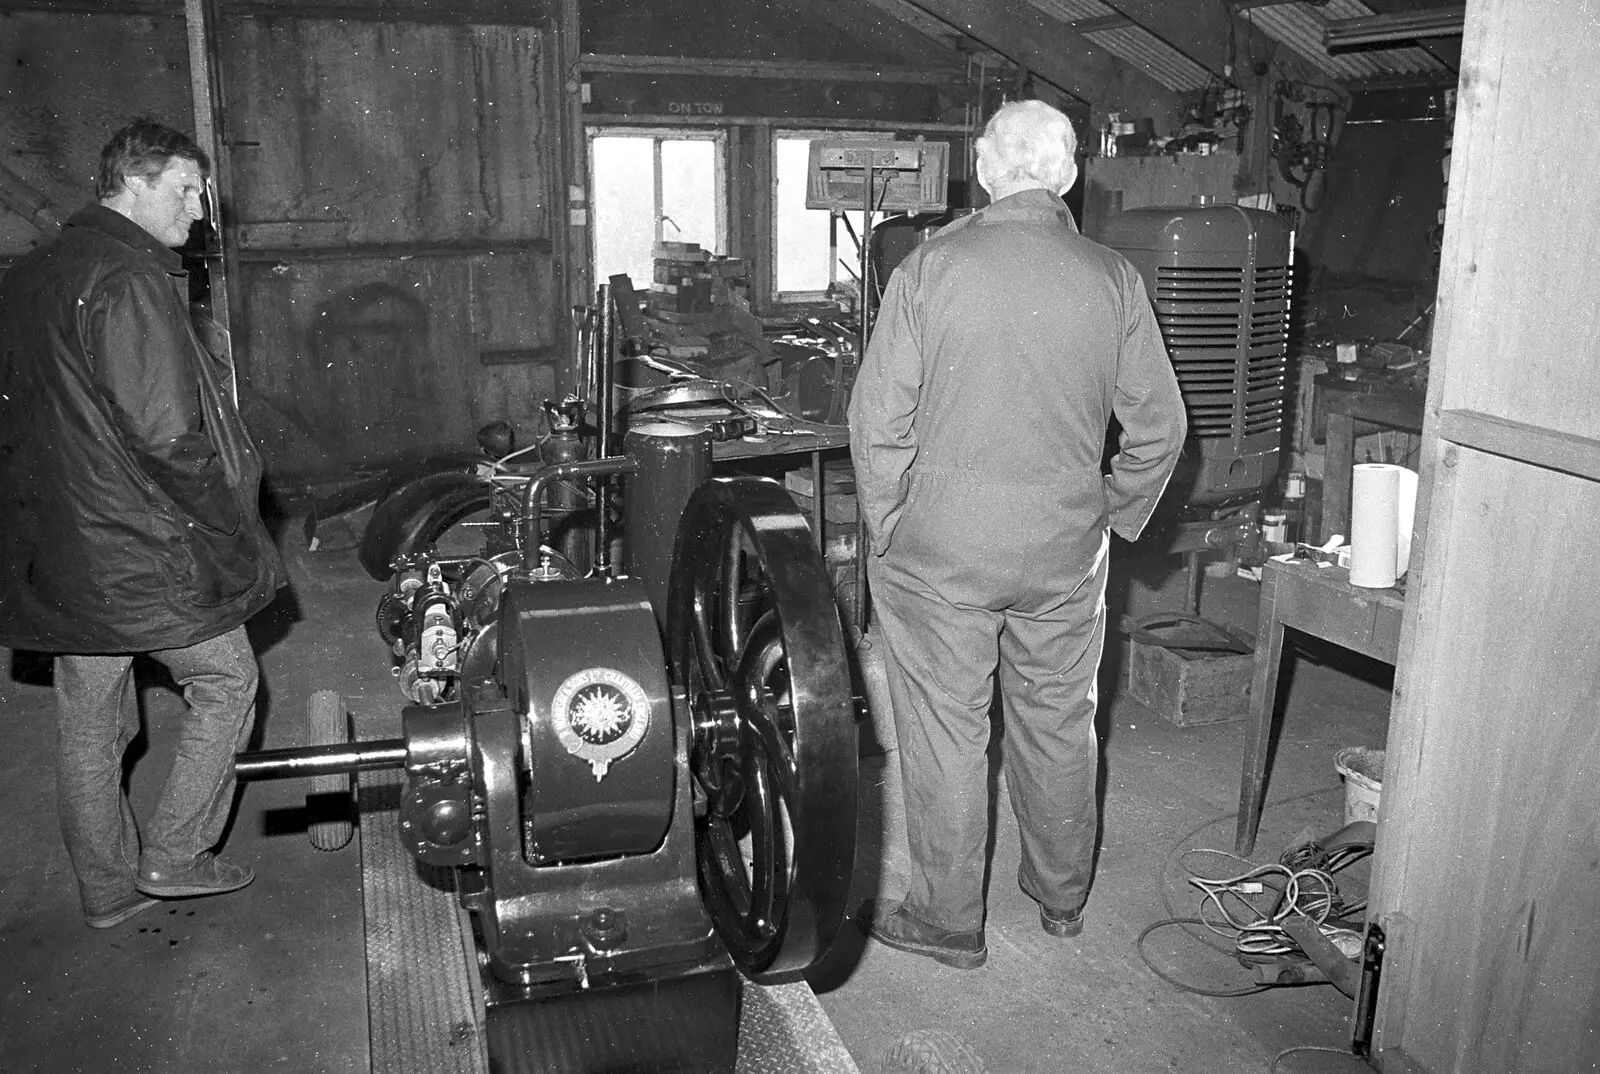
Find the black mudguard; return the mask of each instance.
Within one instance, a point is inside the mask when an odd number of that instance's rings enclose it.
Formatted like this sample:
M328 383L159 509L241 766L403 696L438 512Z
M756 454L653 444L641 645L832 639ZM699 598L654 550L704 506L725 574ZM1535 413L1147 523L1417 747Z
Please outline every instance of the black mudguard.
M393 574L392 563L397 555L418 551L435 541L446 529L473 512L486 509L491 505L493 488L490 482L474 473L458 471L429 474L401 486L379 503L364 531L358 554L362 566L375 579L386 582Z

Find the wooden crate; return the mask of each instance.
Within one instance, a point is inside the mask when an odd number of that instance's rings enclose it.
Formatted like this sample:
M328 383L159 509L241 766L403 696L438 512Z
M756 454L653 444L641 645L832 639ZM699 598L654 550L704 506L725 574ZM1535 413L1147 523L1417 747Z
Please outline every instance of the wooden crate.
M1253 654L1219 650L1214 647L1232 642L1236 647L1250 648L1249 639L1234 630L1191 617L1166 614L1123 623L1130 642L1128 694L1172 725L1185 727L1245 719L1247 715L1253 667Z

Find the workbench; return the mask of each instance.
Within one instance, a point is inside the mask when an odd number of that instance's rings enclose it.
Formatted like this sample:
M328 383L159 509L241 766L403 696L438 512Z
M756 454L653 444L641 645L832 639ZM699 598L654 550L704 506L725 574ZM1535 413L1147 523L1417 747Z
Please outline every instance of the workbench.
M1326 420L1323 497L1318 542L1325 542L1337 533L1349 538L1352 477L1357 436L1374 428L1392 428L1419 434L1423 424L1425 387L1373 375L1349 379L1335 372L1315 377L1317 404Z
M714 442L712 446L712 463L745 462L809 454L813 493L811 511L813 530L820 546L825 547L825 520L823 462L825 454L845 450L849 445L848 426L826 424L775 414L759 434ZM709 406L702 408L679 408L664 416L669 420L691 425L696 421L726 418L729 412L725 407Z
M1276 710L1277 688L1286 631L1291 629L1320 638L1389 664L1396 663L1404 604L1403 588L1371 589L1350 585L1348 569L1309 561L1273 559L1263 566L1251 690L1241 780L1235 852L1246 857L1254 850Z

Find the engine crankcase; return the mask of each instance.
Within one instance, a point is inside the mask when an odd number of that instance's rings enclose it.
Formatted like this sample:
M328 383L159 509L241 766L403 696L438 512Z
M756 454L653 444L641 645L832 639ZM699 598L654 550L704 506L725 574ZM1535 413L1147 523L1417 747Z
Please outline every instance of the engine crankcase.
M540 865L648 853L661 844L671 823L676 776L675 737L662 645L644 585L625 579L607 582L514 583L506 588L499 627L500 677L519 722L528 777L523 794L524 855L529 864Z

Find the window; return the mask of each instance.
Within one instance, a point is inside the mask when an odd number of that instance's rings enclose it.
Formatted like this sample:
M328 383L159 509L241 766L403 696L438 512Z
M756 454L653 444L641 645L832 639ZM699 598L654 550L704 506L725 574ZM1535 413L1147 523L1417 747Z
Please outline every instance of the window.
M589 132L595 278L600 282L617 273L627 273L638 291L648 290L653 278L653 245L659 241L693 242L717 254L726 253L725 136L722 132L665 131L634 128L597 128Z
M835 281L845 284L851 293L856 292L860 253L857 241L861 233L862 212L842 213L848 227L826 210L805 207L810 143L818 138L837 139L850 136L840 132L779 132L774 139L774 290L779 301L820 300Z

